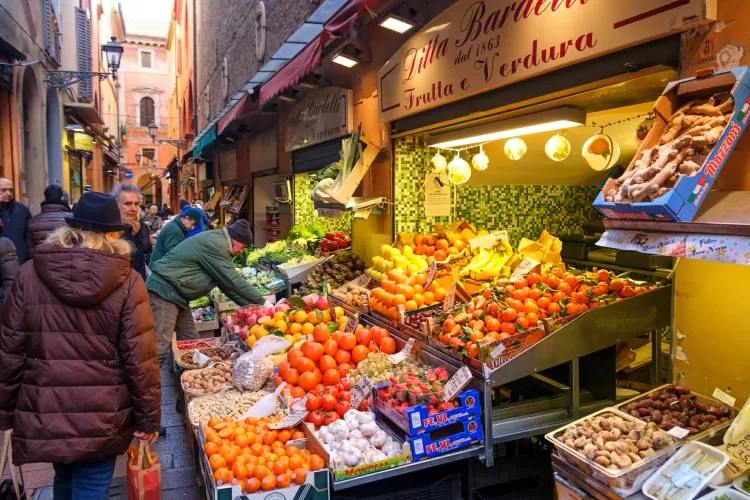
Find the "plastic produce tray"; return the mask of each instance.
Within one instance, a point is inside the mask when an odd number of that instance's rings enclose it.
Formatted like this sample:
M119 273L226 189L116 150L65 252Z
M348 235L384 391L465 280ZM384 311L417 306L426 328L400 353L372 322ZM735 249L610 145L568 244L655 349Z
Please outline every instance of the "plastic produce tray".
M645 428L646 423L629 415L623 413L615 409L611 408L599 411L585 417L545 435L546 439L554 445L559 456L568 463L574 466L592 478L608 487L621 496L628 496L641 489L644 483L656 469L665 463L677 450L683 442L677 441L672 445L659 450L653 455L627 468L614 471L604 467L589 459L566 445L558 439L568 427L605 413L612 413Z
M726 466L729 461L729 456L714 447L698 442L689 443L676 453L652 475L648 479L642 487L644 494L649 498L656 500L660 500L660 497L654 496L649 493L649 488L662 478L663 480L662 472L668 468L677 460L698 449L718 461L718 465L711 471L704 475L704 479L699 486L693 488L689 495L680 497L681 500L690 500L696 497L708 484L713 476L720 472Z

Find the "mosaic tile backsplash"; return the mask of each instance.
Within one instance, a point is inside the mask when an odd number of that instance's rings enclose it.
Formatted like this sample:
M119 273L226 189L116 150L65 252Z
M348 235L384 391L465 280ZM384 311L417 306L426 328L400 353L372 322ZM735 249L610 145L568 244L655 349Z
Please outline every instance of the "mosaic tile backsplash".
M300 174L295 176L294 180L295 184L294 193L294 224L309 224L314 222L323 227L325 231L342 231L351 234L352 228L352 220L353 214L350 212L344 212L340 219L322 217L318 217L311 198L311 194L316 182L310 174Z
M471 221L480 229L494 230L507 229L513 247L523 237L534 239L545 229L556 235L579 233L583 225L599 216L591 205L598 192L598 186L518 185L501 185L479 186L464 185L458 188L457 217ZM428 232L433 224L448 224L448 217L424 217L424 195L415 196L421 187L429 167L429 161L438 150L428 148L422 140L417 138L404 138L396 141L394 146L395 168L395 204L396 232Z

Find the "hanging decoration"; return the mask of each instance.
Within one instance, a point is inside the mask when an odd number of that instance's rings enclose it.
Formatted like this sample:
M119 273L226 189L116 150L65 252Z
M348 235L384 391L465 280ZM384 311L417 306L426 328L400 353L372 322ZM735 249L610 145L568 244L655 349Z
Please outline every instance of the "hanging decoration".
M645 139L648 134L653 126L654 122L654 117L652 113L650 116L643 120L639 123L636 130L634 134L634 139L635 145L639 147Z
M458 152L448 165L448 172L449 180L452 184L459 185L463 184L468 181L471 176L471 168L468 163L460 157Z
M527 146L524 140L520 138L511 138L505 143L504 148L504 153L507 158L511 160L517 161L524 157L527 152Z
M484 153L482 144L480 147L479 153L474 156L471 163L473 168L479 171L483 171L487 169L489 164L489 160L488 156Z
M545 145L545 153L552 161L561 161L566 159L569 155L571 151L571 146L569 141L559 132L550 138Z
M431 159L430 163L432 167L434 173L441 173L445 171L447 167L447 161L445 157L443 157L439 152Z
M590 168L596 171L602 171L607 170L616 165L620 155L620 146L612 137L604 133L603 127L600 132L587 140L582 149L582 157L584 162Z

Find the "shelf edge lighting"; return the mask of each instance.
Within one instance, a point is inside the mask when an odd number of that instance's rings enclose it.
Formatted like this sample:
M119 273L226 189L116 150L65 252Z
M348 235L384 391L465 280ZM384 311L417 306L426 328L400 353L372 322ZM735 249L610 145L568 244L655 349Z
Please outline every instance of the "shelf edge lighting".
M586 111L570 107L562 107L536 113L478 125L435 135L428 137L428 146L438 148L448 148L457 147L532 134L550 131L555 131L584 125L586 121Z
M389 14L383 21L379 23L379 26L401 34L405 33L415 27L415 24L401 17L391 14Z
M333 57L332 62L346 67L350 68L358 64L359 61L342 53L338 53Z

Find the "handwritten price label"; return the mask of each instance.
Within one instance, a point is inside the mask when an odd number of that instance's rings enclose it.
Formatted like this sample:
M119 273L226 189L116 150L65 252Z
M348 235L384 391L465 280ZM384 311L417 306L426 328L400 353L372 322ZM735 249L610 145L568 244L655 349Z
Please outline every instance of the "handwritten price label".
M362 287L366 288L371 284L372 280L371 276L366 275L362 275L360 278L360 282Z
M405 311L405 307L403 304L399 304L398 306L399 318L400 322L402 322L403 323L406 310Z
M426 282L424 288L425 290L429 288L430 285L433 281L436 275L437 269L437 262L433 259L428 268L426 278Z
M735 405L736 399L718 388L716 388L713 393L712 396L716 399L732 407Z
M314 395L311 393L307 393L304 397L294 400L291 404L290 408L292 412L298 411L303 412L301 411L306 411L306 404L307 400L311 398Z
M370 380L364 375L351 389L351 406L353 409L357 409L363 401L370 397L372 390L372 384Z
M350 332L354 332L359 323L359 314L355 314L350 317L349 318L346 324L345 323L344 331L348 333Z
M446 293L445 298L443 304L443 312L447 312L452 310L455 304L456 286L455 281L451 286Z
M467 366L462 366L449 380L444 387L444 401L450 401L472 380L472 375Z
M674 427L668 431L668 435L669 434L679 439L684 439L689 433L690 432L686 429L678 426Z
M307 416L308 412L294 411L278 422L270 425L267 427L273 430L289 428L293 427L297 425L303 421Z
M398 364L407 358L411 353L415 344L415 339L410 338L402 350L399 352L389 356L389 360L394 364Z
M517 280L521 278L533 270L537 266L541 263L533 259L529 258L525 258L518 266L515 270L511 276L510 280L513 281Z
M490 357L495 358L499 357L506 348L504 344L503 345L502 343L497 346L490 352Z

